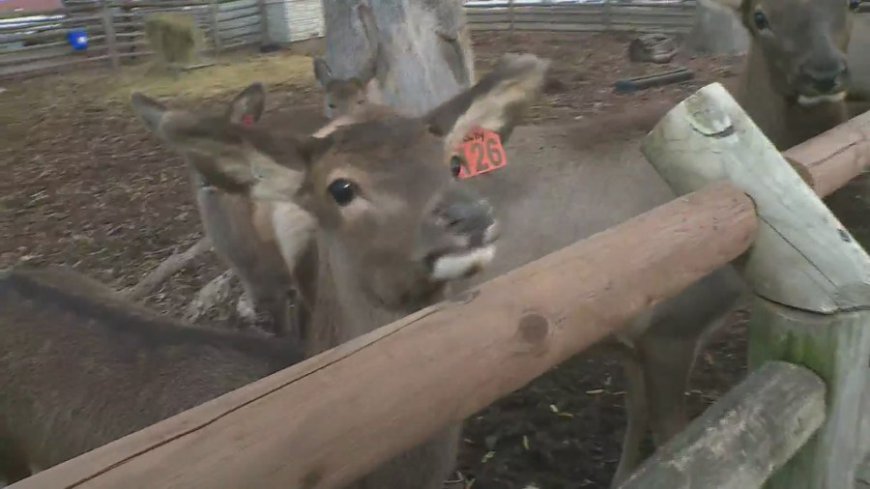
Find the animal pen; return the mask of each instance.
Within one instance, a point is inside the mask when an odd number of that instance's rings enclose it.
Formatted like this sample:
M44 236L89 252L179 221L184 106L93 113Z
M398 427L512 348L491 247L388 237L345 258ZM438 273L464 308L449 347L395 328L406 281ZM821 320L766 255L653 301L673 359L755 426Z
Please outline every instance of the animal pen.
M862 172L870 161L870 112L780 154L719 83L706 86L668 112L643 141L642 152L680 198L514 270L452 300L421 311L256 382L18 482L12 488L286 487L320 489L340 487L386 460L426 439L444 426L462 420L620 328L627 321L727 263L735 263L752 289L753 311L750 326L750 375L663 447L623 484L622 488L848 488L861 483L861 463L870 448L870 378L867 365L870 358L870 258L820 200Z
M63 10L44 13L45 20L6 28L0 22L0 78L96 66L118 67L125 63L146 59L154 54L146 36L146 20L151 16L168 13L184 15L194 21L202 35L198 49L205 59L214 59L224 52L256 45L292 43L322 36L323 24L319 0L136 0L102 0L69 3ZM522 6L467 6L466 11L469 25L473 30L548 31L630 31L682 33L690 31L696 5L695 1L639 5L619 3L608 0L600 4ZM87 50L73 50L65 37L71 31L83 31L88 37Z

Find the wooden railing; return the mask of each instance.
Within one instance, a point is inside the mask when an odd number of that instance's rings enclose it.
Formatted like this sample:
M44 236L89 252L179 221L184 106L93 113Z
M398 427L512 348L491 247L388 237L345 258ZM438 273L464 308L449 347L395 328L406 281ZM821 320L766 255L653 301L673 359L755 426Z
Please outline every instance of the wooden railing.
M662 449L624 484L625 489L757 488L766 482L771 489L847 488L854 484L858 465L870 443L861 426L870 352L870 258L819 200L863 171L870 160L870 112L780 155L719 83L704 88L669 112L643 143L644 154L681 197L626 222L502 275L454 300L425 309L294 366L14 484L13 489L203 487L218 489L237 487L335 489L504 396L622 327L625 322L727 263L737 263L754 294L751 328L751 364L756 371Z

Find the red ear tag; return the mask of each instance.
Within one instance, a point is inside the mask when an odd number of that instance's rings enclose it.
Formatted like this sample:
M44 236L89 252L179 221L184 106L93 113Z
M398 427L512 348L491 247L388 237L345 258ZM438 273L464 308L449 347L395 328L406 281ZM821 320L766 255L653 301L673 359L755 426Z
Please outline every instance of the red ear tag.
M477 128L467 133L457 150L463 157L463 162L458 177L462 179L467 179L499 169L507 165L506 154L499 136L495 131Z
M242 116L241 123L242 125L248 127L253 126L255 122L254 116L251 114L245 114Z

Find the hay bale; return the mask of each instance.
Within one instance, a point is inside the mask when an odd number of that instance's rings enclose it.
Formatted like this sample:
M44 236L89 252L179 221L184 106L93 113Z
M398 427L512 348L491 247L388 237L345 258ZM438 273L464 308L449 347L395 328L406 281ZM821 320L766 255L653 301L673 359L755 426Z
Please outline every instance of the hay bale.
M188 15L175 13L162 13L149 16L145 21L145 31L150 47L155 51L155 62L165 68L177 68L191 65L196 61L198 49L202 40L202 34L193 17Z

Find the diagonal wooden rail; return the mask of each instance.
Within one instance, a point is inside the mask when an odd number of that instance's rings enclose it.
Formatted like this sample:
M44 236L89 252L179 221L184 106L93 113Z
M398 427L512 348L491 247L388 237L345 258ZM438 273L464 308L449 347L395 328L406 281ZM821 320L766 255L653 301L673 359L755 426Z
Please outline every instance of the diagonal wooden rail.
M424 310L273 375L45 471L9 487L16 489L93 488L235 488L239 487L321 489L340 487L393 455L414 446L448 424L463 419L618 329L624 322L742 254L753 241L758 225L752 200L731 184L716 183L503 275L454 300ZM826 195L862 171L868 157L869 113L786 153L791 162L820 195Z

